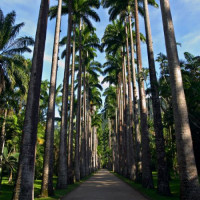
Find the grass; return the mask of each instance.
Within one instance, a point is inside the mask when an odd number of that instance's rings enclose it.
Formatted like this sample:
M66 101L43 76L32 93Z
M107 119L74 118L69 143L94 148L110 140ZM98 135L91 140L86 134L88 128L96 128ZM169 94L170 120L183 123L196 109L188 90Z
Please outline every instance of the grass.
M141 193L145 196L152 200L178 200L179 198L179 185L180 187L179 179L175 177L172 177L172 181L170 181L170 187L172 195L169 197L162 196L158 194L157 193L156 188L154 189L146 189L141 186L141 184L134 183L134 182L118 174L114 173L112 173L122 180ZM64 196L76 188L83 182L92 176L92 174L83 179L79 182L77 182L74 184L68 185L68 188L64 190L55 190L55 195L51 197L45 198L38 198L39 194L40 194L41 184L42 180L35 180L34 186L35 192L35 200L54 200L59 199L63 196ZM14 186L10 184L8 184L8 179L4 178L3 178L0 196L0 199L5 200L11 200L14 187ZM153 176L154 184L156 187L157 181L157 173L153 171ZM56 177L54 177L53 184L54 182L54 188L56 185Z
M171 181L170 182L171 196L163 196L158 194L156 190L156 188L154 189L147 189L142 187L142 185L134 182L129 179L122 176L116 173L112 173L116 176L128 184L135 189L141 193L146 197L151 200L179 200L179 192L180 182L178 178L173 177ZM155 171L153 174L153 178L155 187L156 187L157 183L157 174Z
M68 187L69 188L60 190L56 189L54 192L54 196L45 198L40 198L38 197L40 193L42 180L35 180L34 184L35 200L54 200L59 199L63 196L64 196L76 188L82 183L92 176L93 174L90 175L82 179L81 180L80 182L76 182L73 184L68 185ZM12 199L12 197L14 186L13 184L8 184L8 180L7 178L3 178L2 183L2 185L0 193L0 199L4 200L8 200ZM56 186L56 182L57 178L55 177L54 176L53 185L54 183L54 189Z

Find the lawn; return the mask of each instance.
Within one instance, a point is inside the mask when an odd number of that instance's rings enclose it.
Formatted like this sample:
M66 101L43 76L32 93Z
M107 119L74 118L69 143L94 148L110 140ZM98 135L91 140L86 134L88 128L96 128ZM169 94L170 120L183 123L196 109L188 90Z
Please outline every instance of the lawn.
M172 177L172 179L170 182L170 187L172 195L169 197L162 196L158 194L157 195L156 189L146 189L141 186L141 184L134 183L134 182L118 174L114 173L117 177L121 179L125 182L130 185L141 193L145 196L152 200L179 200L179 189L180 183L178 178L176 177ZM40 193L41 184L42 180L35 180L34 186L35 190L35 200L54 200L58 199L67 194L76 188L83 182L93 175L91 175L87 177L81 180L81 181L71 185L68 185L68 188L65 190L55 190L55 194L53 197L43 198L37 198ZM3 178L1 191L0 195L0 199L5 200L11 200L14 187L14 186L8 184L8 179ZM156 187L157 179L157 173L153 173L154 184ZM56 177L54 177L53 184L54 182L54 188L56 185Z
M40 198L38 197L40 193L41 185L42 180L35 180L34 184L35 200L54 200L59 199L63 196L64 196L76 188L83 182L92 176L92 174L84 178L79 182L77 182L74 184L68 185L68 188L64 190L57 190L53 191L55 192L54 196L46 198ZM2 185L0 193L0 199L3 200L11 200L12 198L12 197L14 186L13 184L8 184L8 179L4 178L3 177L2 184ZM53 181L54 185L54 189L56 185L56 176Z
M172 177L172 180L170 182L171 196L162 196L158 194L156 190L157 178L157 173L155 172L153 172L153 179L154 181L155 189L147 189L143 188L141 184L138 184L134 182L127 178L125 178L122 176L116 173L112 173L122 180L128 184L132 187L134 188L145 196L152 200L179 200L179 192L180 182L178 178L174 177Z

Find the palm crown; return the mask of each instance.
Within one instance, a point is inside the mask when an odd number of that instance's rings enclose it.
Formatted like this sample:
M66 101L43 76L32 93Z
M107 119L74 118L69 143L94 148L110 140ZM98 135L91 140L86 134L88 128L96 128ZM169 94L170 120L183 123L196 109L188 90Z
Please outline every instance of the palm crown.
M9 73L9 69L11 72L14 68L14 66L18 66L23 65L24 61L23 57L21 55L26 52L31 52L31 50L29 46L34 44L34 40L30 37L24 36L26 37L22 37L16 38L19 33L20 29L24 26L24 23L15 24L16 13L13 11L4 16L3 12L0 8L0 78L1 76L0 83L0 93L5 87L5 83L8 82L12 82L12 77L10 75L14 73Z

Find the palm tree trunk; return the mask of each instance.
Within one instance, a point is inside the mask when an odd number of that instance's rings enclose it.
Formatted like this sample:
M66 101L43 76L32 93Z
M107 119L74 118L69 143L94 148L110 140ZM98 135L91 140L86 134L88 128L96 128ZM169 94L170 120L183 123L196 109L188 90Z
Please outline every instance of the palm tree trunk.
M97 131L97 127L95 127L95 153L96 161L95 166L96 164L96 170L100 169L99 168L99 164L98 161L98 159L99 161L97 152L98 142L98 138Z
M197 172L193 150L192 138L191 137L191 132L189 124L187 107L185 97L180 66L177 49L172 18L170 9L170 5L168 0L160 0L163 23L165 39L167 53L169 66L170 78L172 92L172 96L173 112L175 123L176 139L178 158L179 169L180 173L181 187L181 199L187 200L194 199L200 199L200 191Z
M138 80L139 86L140 106L141 124L142 144L142 183L143 187L149 188L153 188L154 187L153 183L152 172L150 167L151 159L149 142L149 136L147 120L147 116L146 99L145 91L144 87L144 83L141 77L140 77L142 70L142 60L141 56L140 37L139 23L138 8L138 1L136 0L134 0L135 4L135 19L136 39L136 46L137 56L138 66L137 64L139 77Z
M62 0L59 0L58 5L58 10L56 24L55 32L54 45L53 55L52 62L51 78L50 82L49 97L48 107L47 116L46 130L45 137L45 147L44 154L43 175L41 192L41 196L45 197L54 195L53 188L53 158L54 152L53 154L54 136L54 125L55 105L56 84L57 73L58 59L59 40L60 36L61 12L62 6Z
M73 116L74 110L73 112L74 96L74 80L75 62L75 25L74 23L73 32L73 46L72 61L71 78L71 91L70 104L70 108L69 129L68 146L68 182L69 184L73 184L74 180L73 175Z
M18 171L18 175L14 192L13 197L14 200L21 200L34 199L33 187L35 166L35 150L37 135L38 115L40 92L43 64L44 50L45 46L47 26L47 22L49 7L49 0L42 0L41 2L40 11L37 28L34 50L32 65L31 75L30 79L28 96L24 123L22 140L20 152L19 164Z
M90 108L89 102L90 104L89 99L89 93L88 88L87 86L86 88L86 92L85 105L85 109L86 111L85 116L86 120L85 120L86 136L86 176L88 176L90 172L89 171L89 111L90 113L89 106ZM87 85L88 87L88 82L87 81Z
M118 76L118 82L117 93L118 97L117 100L117 104L118 124L117 129L118 135L118 141L117 139L118 145L118 171L121 175L122 173L122 125L121 108L121 73L119 73Z
M62 105L61 112L62 110L61 119L61 126L60 137L59 156L58 175L57 188L59 189L63 189L67 188L67 136L68 108L68 100L69 80L69 70L70 64L71 46L71 42L72 22L72 0L68 0L68 29L67 40L66 49L65 68L63 84L63 88Z
M2 163L3 159L3 155L5 143L6 131L5 132L6 124L6 120L8 111L9 110L5 109L4 114L4 118L2 126L1 134L0 139L1 139L0 142L0 188L1 190L2 175L2 171L3 165Z
M120 77L119 93L119 153L120 151L119 155L119 159L120 173L122 176L123 172L124 165L123 158L124 154L123 147L123 99L122 92L121 79Z
M108 122L109 136L109 149L111 149L111 123L110 118L108 118Z
M93 138L93 132L92 121L92 117L93 111L91 111L90 122L90 126L91 124L90 129L90 139L91 143L90 144L90 148L91 162L91 172L95 171L94 170L93 165L93 158L94 160L93 155L93 144L94 146ZM93 108L91 105L91 110L93 110Z
M5 87L4 75L4 71L1 65L0 68L0 96L2 92Z
M129 56L129 49L128 32L128 28L126 23L125 25L126 43L127 62L128 70L128 118L127 122L128 120L127 145L128 149L127 150L128 171L128 176L133 179L135 175L135 159L133 145L133 111L132 96L131 79L130 59Z
M8 184L11 184L13 180L13 169L11 167L9 177Z
M89 110L88 108L88 135L89 139L88 150L89 164L89 173L93 172L92 171L92 152L91 150L92 146L91 148L92 144L92 141L91 128L92 130L91 125L91 116L90 105L88 101Z
M122 143L122 149L123 161L122 159L123 165L123 176L127 177L127 146L127 109L128 105L127 92L127 87L126 70L126 60L124 52L123 53L123 62L122 66L123 82L123 126Z
M118 140L119 134L118 130L119 122L118 124L119 120L119 113L118 115L119 106L117 106L117 108L115 110L115 129L114 144L115 146L114 151L115 159L114 168L114 172L120 173L119 172L119 145ZM119 98L119 91L117 87L117 102Z
M149 17L148 4L147 0L143 0L144 10L145 27L146 33L146 38L148 54L149 65L150 75L151 88L152 98L153 110L154 124L156 144L157 158L158 174L157 191L162 194L164 195L168 195L170 194L169 181L168 171L167 167L165 149L165 143L163 135L163 128L161 116L160 103L159 97L158 86L155 68L154 54L153 51L153 45L151 33L150 21Z
M136 84L136 78L135 65L134 50L134 46L132 28L132 24L131 15L129 14L128 16L130 33L131 45L131 56L132 72L132 76L133 94L133 101L134 117L134 121L135 139L135 168L135 177L133 176L132 175L131 179L137 179L135 180L139 182L140 176L140 169L139 164L141 160L140 156L141 152L140 145L141 147L141 141L139 123L139 119L138 102L138 92ZM132 173L133 175L133 170Z
M83 85L83 130L82 135L81 152L81 168L80 166L81 174L81 178L85 177L86 175L86 130L87 132L86 127L86 66L84 66L84 70Z
M80 163L79 148L79 144L81 128L81 96L82 78L82 45L81 47L82 39L82 34L81 36L82 30L82 23L80 19L79 36L79 65L78 82L78 96L77 109L76 132L75 152L75 175L76 181L79 181L80 179Z

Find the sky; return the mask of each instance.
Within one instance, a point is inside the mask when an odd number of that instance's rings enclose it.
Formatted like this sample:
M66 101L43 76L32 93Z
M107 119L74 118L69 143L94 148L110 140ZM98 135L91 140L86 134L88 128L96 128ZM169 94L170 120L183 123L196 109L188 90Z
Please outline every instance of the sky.
M184 59L183 52L189 52L195 55L200 55L200 25L199 21L200 5L200 0L170 0L171 9L174 25L176 38L177 42L182 44L178 47L179 57L180 59ZM39 10L41 0L0 0L0 7L3 11L4 15L14 10L16 11L16 23L24 22L25 26L20 30L20 36L30 36L35 38L36 29ZM152 7L149 7L151 25L155 59L160 52L166 54L164 37L161 14L160 8L157 9ZM50 79L51 64L53 47L55 24L55 20L48 21L48 26L46 42L44 60L43 74L42 78L43 80ZM101 8L97 11L101 19L101 22L95 23L93 20L93 24L96 28L98 37L101 39L104 33L105 27L110 23L109 20L108 10ZM64 60L60 60L59 63L58 76L57 80L59 85L63 82L64 65ZM142 48L143 67L147 68L148 64L146 44L142 44L141 48ZM67 34L67 16L63 16L61 26L61 38ZM96 60L103 64L105 61L105 53L98 52ZM140 32L145 35L144 22L143 18L140 17ZM58 1L54 0L50 0L50 5L56 5ZM32 58L32 54L24 54L28 58ZM106 83L102 86L105 88L109 85ZM100 80L104 79L100 75ZM159 4L158 0L155 1ZM157 63L157 69L159 68Z

